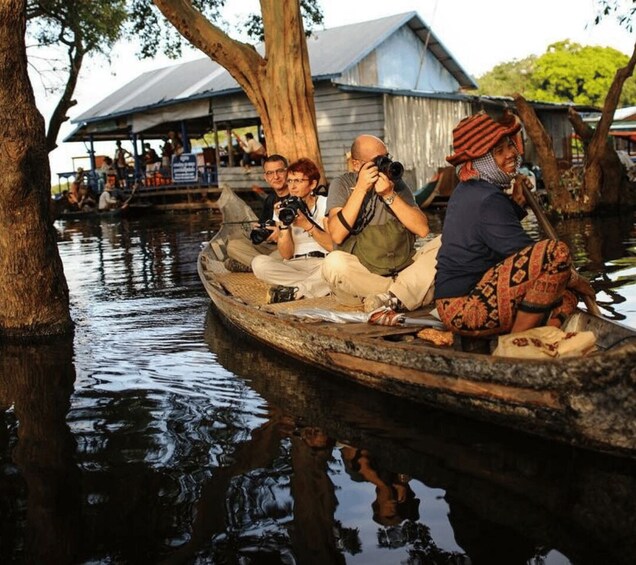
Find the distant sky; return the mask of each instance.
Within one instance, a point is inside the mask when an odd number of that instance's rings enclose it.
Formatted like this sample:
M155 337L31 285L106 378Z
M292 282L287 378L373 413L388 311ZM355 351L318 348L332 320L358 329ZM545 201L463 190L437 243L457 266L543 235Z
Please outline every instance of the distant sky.
M468 73L477 77L492 69L498 63L523 58L532 54L541 55L551 43L568 39L587 45L611 46L628 55L633 51L636 38L610 20L599 26L593 26L595 13L593 0L535 0L531 2L511 0L321 0L327 28L413 11L420 15L447 49ZM120 45L111 54L110 63L101 59L86 64L82 71L75 97L79 103L70 112L71 118L77 116L143 72L175 63L161 56L152 61L139 61L134 57L135 46ZM87 154L82 143L67 143L51 153L52 183L58 182L56 172L73 170L71 157ZM225 17L230 25L238 23L241 14L259 10L258 0L228 0ZM44 95L37 79L32 77L39 108L47 120L54 105L54 99ZM108 144L97 146L98 153L111 154L114 148ZM67 123L62 130L60 139L69 134L74 127ZM183 56L189 60L202 56L199 52L190 51Z

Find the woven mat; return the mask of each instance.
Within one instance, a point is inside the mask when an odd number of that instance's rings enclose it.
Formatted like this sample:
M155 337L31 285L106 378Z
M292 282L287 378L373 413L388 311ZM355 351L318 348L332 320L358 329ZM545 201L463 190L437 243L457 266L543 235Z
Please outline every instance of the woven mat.
M248 304L262 306L266 306L269 311L287 313L299 308L321 308L336 311L350 312L355 311L362 311L362 307L356 308L345 306L337 303L334 297L330 296L318 298L305 298L295 301L276 304L266 304L267 291L271 285L259 280L251 273L235 273L227 271L222 267L223 271L219 269L216 275L217 280L233 295L241 299Z

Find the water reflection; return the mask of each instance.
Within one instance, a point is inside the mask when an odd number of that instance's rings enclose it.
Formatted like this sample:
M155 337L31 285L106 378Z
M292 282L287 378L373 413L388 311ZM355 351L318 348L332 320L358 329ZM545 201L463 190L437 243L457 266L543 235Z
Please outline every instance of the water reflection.
M236 354L236 337L229 339L213 313L206 320L206 339L222 364L244 379L267 400L277 421L293 422L299 442L314 447L303 457L291 458L291 475L312 476L311 488L291 495L293 501L292 530L296 532L305 512L312 514L312 539L320 539L324 548L332 546L328 537L315 529L336 532L336 545L351 563L426 562L440 563L507 564L550 561L550 556L564 555L574 563L630 563L636 547L636 466L612 458L599 458L530 438L387 398L332 380L326 375L303 372L293 364L282 363L256 345L242 346L243 354ZM437 489L448 507L448 523L439 525L440 515L432 516L420 500L431 499L428 489ZM356 482L368 485L370 505L357 503L356 512L340 507L351 503ZM312 552L306 553L301 563L338 562L332 554L327 561L311 561ZM240 553L241 542L233 547ZM301 544L292 544L296 553Z
M633 305L636 301L636 243L635 212L631 212L609 218L591 218L571 219L561 222L557 227L558 234L575 250L574 260L583 273L590 278L597 293L597 300L604 315L617 320L627 320L630 325L636 326L635 309ZM631 302L632 306L627 313L621 312L624 302Z
M2 358L0 365L0 407L6 412L0 438L2 471L0 482L0 491L4 491L1 516L2 532L11 531L19 543L2 551L3 556L14 556L16 562L39 563L71 563L76 561L79 543L81 518L80 473L74 461L75 443L66 421L75 375L72 364L73 344L72 338L58 339L53 343L30 346L6 345L1 347ZM6 435L5 431L12 428L17 432L17 442L9 441L12 434ZM17 498L6 496L5 489L20 493ZM15 558L21 554L23 559Z
M598 458L383 396L320 374L250 344L244 337L227 331L208 311L209 303L195 270L199 244L213 234L216 218L201 214L116 222L105 220L58 223L59 247L70 289L75 339L31 347L0 345L0 563L267 563L506 563L629 563L636 549L635 466L609 458ZM593 230L585 222L570 224L563 236L581 246L576 263L594 276L594 284L603 289L604 308L635 326L634 233L627 220L611 220Z

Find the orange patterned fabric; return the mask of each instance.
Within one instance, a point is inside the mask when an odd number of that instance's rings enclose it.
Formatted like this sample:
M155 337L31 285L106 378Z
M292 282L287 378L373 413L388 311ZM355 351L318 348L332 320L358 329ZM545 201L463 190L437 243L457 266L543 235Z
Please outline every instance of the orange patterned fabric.
M536 312L545 312L547 321L548 317L567 316L573 312L577 303L577 297L565 288L570 277L571 261L568 247L565 243L554 240L542 240L510 256L487 271L473 290L466 296L438 299L436 304L441 320L447 328L456 333L467 336L485 336L509 333L513 325L517 311Z

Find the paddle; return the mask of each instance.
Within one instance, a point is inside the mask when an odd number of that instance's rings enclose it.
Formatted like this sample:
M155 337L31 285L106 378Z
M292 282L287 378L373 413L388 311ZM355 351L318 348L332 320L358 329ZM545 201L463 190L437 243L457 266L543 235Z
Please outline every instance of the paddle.
M124 209L128 207L128 205L132 199L136 192L138 187L138 183L134 183L130 196L124 201L120 209Z
M522 183L523 194L527 203L534 213L541 229L550 239L559 239L556 231L550 222L541 206L537 201L527 185ZM589 313L597 317L601 317L601 312L593 297L584 295L583 300Z

